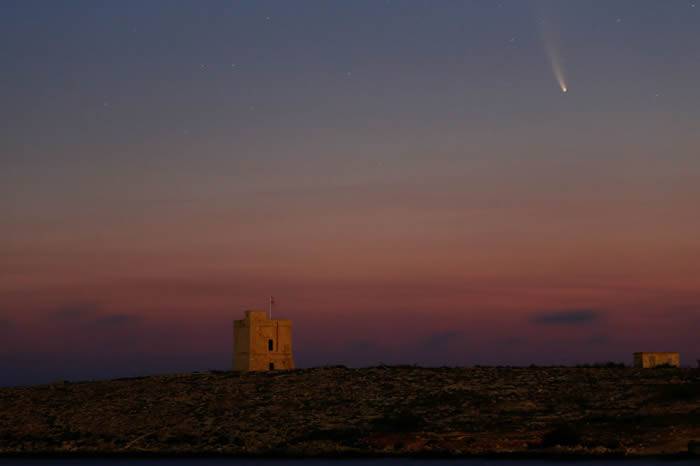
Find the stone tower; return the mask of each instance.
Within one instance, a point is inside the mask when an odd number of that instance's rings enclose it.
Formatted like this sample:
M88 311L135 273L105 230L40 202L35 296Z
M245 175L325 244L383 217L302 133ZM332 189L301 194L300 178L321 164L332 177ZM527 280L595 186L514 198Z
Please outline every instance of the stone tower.
M245 319L234 321L233 371L253 371L286 370L295 368L292 352L292 325L291 320L269 319L266 311L260 310L249 310L245 312Z
M680 367L680 354L677 352L638 352L634 354L634 368L653 368L659 366L663 366Z

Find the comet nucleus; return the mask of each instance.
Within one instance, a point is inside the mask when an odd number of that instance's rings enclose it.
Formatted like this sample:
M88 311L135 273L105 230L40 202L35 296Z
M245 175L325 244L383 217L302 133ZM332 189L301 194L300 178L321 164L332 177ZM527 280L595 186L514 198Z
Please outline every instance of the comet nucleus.
M540 20L540 31L545 50L554 76L562 92L564 93L568 92L568 87L561 56L559 48L559 35L551 21Z

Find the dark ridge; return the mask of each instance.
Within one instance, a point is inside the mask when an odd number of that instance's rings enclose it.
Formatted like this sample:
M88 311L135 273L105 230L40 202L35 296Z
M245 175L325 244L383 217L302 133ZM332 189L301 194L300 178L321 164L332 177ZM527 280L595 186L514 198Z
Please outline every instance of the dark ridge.
M423 368L415 366L384 366L356 369L336 366L261 373L214 371L74 383L62 382L48 385L0 389L0 456L143 456L350 457L549 457L654 457L679 458L700 453L700 369L639 370L605 364L593 367L501 368Z

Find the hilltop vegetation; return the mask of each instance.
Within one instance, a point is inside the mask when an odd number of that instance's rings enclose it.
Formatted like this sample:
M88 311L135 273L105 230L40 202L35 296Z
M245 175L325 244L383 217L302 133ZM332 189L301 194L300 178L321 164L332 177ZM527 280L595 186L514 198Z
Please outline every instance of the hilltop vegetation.
M220 454L243 455L414 455L567 454L590 455L674 455L696 449L700 434L700 371L688 369L639 370L615 367L579 368L425 368L407 366L354 369L335 367L265 373L216 372L0 389L0 454Z

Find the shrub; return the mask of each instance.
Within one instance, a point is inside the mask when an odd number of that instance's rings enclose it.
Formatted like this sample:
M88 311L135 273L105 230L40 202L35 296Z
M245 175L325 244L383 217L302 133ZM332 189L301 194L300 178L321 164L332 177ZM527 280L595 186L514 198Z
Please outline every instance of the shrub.
M373 422L373 430L384 432L397 433L414 432L422 430L426 424L424 418L407 411L401 411L397 412L388 413Z
M580 445L582 441L580 431L574 426L570 424L564 424L554 428L545 434L540 445L544 448L559 446L573 446Z
M658 387L657 398L660 401L686 401L700 399L700 383L682 383L680 384L672 384L662 385Z
M351 426L336 428L328 429L319 429L313 430L296 439L295 442L324 441L347 443L351 444L357 442L364 433L359 428Z
M601 362L580 364L576 365L576 368L603 368L610 369L621 368L625 368L626 366L624 363L609 361L607 362Z
M700 456L700 441L690 441L688 445L688 454Z
M668 363L663 363L665 364L660 364L653 367L655 369L676 369L679 367L670 364Z

